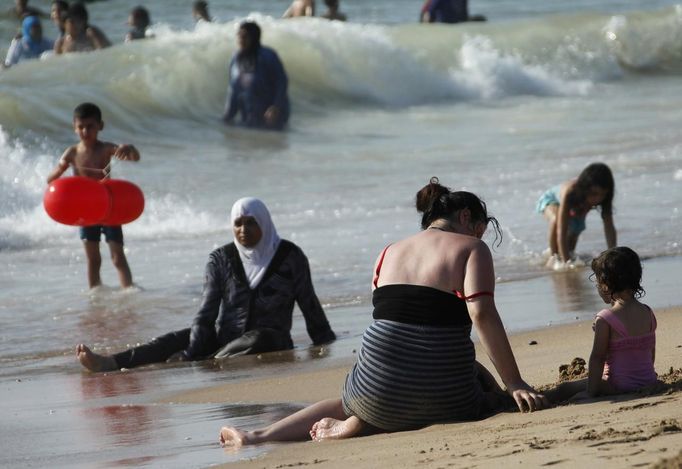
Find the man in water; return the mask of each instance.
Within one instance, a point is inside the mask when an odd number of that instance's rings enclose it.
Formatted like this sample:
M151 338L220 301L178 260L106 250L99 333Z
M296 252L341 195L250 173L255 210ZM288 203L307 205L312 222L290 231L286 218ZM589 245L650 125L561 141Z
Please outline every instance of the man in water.
M282 130L288 120L290 111L287 93L288 79L283 66L276 52L270 48L260 45L261 29L254 21L244 21L240 26L237 35L238 49L231 61L229 71L231 93L226 104L226 109L223 119L227 124L233 124L238 113L241 118L241 124L250 127L264 128L278 130Z
M328 9L322 16L323 18L331 20L343 21L347 21L347 16L343 13L339 11L339 0L325 0L325 4Z
M422 8L420 21L426 23L446 23L451 24L469 21L486 21L485 17L481 15L476 15L470 16L468 10L468 0L426 0Z

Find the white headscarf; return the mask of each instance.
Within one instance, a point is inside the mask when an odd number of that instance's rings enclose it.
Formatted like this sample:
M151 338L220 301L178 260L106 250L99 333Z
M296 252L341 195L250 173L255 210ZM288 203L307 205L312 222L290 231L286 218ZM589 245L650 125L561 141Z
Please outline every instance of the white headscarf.
M273 223L269 212L267 208L261 200L251 197L247 197L238 200L234 204L231 211L231 222L233 227L236 219L245 216L253 217L256 221L262 233L262 238L255 247L248 248L239 243L237 239L233 240L239 253L250 288L255 288L261 281L280 243L280 238Z

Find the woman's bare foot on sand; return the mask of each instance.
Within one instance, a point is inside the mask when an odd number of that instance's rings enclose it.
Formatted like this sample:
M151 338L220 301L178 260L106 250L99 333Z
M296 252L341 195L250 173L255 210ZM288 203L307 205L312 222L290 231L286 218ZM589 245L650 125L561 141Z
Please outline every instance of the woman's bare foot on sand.
M233 427L228 427L226 426L221 428L219 438L221 446L225 447L238 448L245 445L260 443L255 432L246 432Z
M118 366L116 362L113 358L97 354L93 352L84 344L79 344L76 349L76 354L80 362L84 367L93 372L112 371L117 370Z
M352 416L345 420L339 420L331 418L324 418L313 425L310 431L311 438L316 441L320 441L330 439L341 439L350 438L358 435L366 425L359 418Z

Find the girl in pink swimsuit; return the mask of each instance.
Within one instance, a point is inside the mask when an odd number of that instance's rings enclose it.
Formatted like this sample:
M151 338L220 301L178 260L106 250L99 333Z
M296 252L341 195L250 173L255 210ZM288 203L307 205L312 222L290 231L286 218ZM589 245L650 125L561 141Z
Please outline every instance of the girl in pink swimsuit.
M594 325L595 336L589 363L588 393L592 395L620 393L633 391L656 382L657 376L654 369L656 320L652 310L637 299L645 292L640 284L642 271L640 259L634 251L626 247L618 247L607 250L591 262L599 294L605 302L611 304L611 308L602 310L597 314Z
M615 247L605 251L592 261L591 265L599 295L611 307L600 311L596 316L593 327L594 333L594 340L589 362L589 379L564 383L546 394L552 401L559 402L571 398L579 398L585 394L585 389L590 397L631 392L657 382L657 376L654 369L656 319L651 308L637 300L645 293L640 284L642 269L639 257L632 249L625 247Z

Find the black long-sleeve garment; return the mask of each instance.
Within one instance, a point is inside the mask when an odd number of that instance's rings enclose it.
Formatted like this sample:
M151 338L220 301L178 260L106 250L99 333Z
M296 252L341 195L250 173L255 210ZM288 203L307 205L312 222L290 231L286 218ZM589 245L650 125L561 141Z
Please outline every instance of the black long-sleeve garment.
M249 286L238 251L233 243L220 247L210 254L206 270L202 304L194 319L191 331L189 345L183 354L190 360L208 356L216 352L216 343L219 349L250 330L269 329L282 334L289 348L293 348L290 333L294 303L298 304L306 322L307 331L315 345L333 341L335 337L313 288L308 260L302 250L290 241L282 240L262 280L253 291Z

